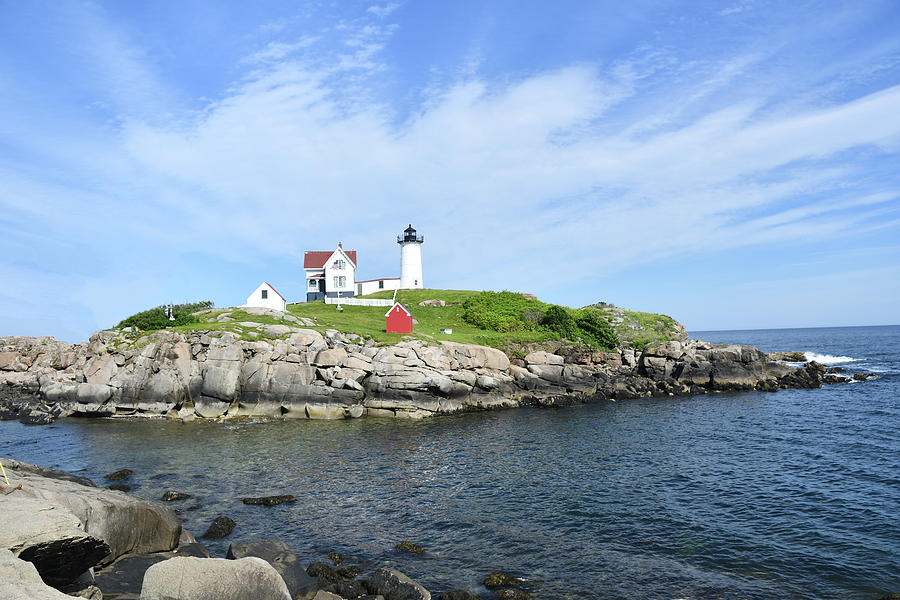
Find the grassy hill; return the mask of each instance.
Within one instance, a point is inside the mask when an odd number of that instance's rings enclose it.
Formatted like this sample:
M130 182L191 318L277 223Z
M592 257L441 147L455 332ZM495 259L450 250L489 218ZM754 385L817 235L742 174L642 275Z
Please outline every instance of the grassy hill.
M533 298L511 293L484 293L476 291L427 289L397 291L397 300L411 311L416 322L411 337L437 341L446 340L490 346L508 350L532 343L561 340L564 336L540 323L552 306ZM396 343L409 336L385 333L385 307L343 306L343 311L322 302L288 304L287 314L314 323L306 326L319 330L336 329L345 333L354 333L381 343ZM672 318L661 315L629 311L601 304L581 309L551 308L570 320L583 318L588 311L602 318L604 328L609 322L621 341L627 345L642 346L647 343L671 339L677 335L678 325ZM165 329L183 332L198 330L218 330L231 332L241 339L251 340L282 338L286 336L270 325L298 326L295 322L264 315L254 315L238 308L208 310L193 314L193 322L174 325ZM424 300L443 300L446 306L419 306ZM391 299L393 291L383 291L365 297ZM441 334L440 329L452 328L453 334ZM464 306L465 300L478 299Z

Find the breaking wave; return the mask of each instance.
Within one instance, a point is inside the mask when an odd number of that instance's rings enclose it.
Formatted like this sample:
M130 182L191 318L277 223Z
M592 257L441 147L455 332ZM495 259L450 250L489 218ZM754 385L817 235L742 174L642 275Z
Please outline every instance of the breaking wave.
M804 352L804 356L808 362L814 361L824 365L828 365L844 363L857 362L863 360L847 356L835 356L824 354L820 354L812 352Z

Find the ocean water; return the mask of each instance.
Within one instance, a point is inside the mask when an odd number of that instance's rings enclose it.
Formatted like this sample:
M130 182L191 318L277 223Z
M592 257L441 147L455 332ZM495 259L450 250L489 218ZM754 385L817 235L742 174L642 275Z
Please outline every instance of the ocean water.
M272 536L288 541L306 561L323 560L330 550L363 567L395 566L433 591L464 588L487 600L496 596L478 583L490 571L504 570L528 579L528 590L538 599L597 598L699 599L704 598L877 598L900 589L900 326L691 333L706 341L748 343L764 349L813 352L820 361L855 372L878 372L880 379L808 390L717 394L675 399L650 399L549 410L527 409L443 417L419 422L367 419L333 422L290 421L180 424L154 420L64 420L42 428L0 421L0 455L83 474L104 485L103 475L122 468L133 468L133 493L156 500L168 489L193 494L191 499L175 503L188 529L199 536L217 514L230 515L238 524L230 538L208 544L214 555L223 555L229 542ZM284 493L296 495L297 502L273 507L243 506L241 497ZM408 539L428 549L427 556L400 554L392 547Z

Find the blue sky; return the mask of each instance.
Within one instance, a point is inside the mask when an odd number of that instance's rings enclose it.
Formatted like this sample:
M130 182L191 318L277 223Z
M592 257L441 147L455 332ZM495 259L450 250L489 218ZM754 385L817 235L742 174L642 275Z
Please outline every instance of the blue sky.
M50 335L76 342L138 310L172 301L211 299L219 306L238 305L265 279L292 301L303 299L302 252L333 248L338 241L359 252L360 279L400 275L396 236L410 222L424 235L424 278L429 287L528 291L557 304L580 306L602 300L624 307L670 314L693 330L900 323L900 5L895 0L858 2L427 2L89 2L0 2L0 335Z

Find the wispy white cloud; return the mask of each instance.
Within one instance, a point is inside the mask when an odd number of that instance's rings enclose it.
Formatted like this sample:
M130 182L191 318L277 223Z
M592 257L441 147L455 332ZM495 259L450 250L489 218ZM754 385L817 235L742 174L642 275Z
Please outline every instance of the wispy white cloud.
M116 125L29 142L30 127L4 126L4 140L65 168L58 179L9 159L0 164L5 190L0 195L11 230L32 220L65 238L66 227L113 245L127 238L137 249L137 258L101 257L109 271L131 261L159 276L152 259L201 252L233 263L261 256L295 260L305 248L332 246L338 239L357 247L370 265L392 265L390 235L411 220L427 234L429 267L448 286L524 288L545 272L549 287L585 285L592 278L678 257L695 257L751 245L761 247L827 240L892 227L900 186L896 178L871 184L871 172L895 159L900 147L900 86L876 86L848 93L849 79L839 89L814 80L819 95L785 97L776 86L747 86L747 81L784 60L782 41L682 60L672 49L645 45L612 60L569 60L558 66L488 77L483 66L491 53L480 46L450 77L438 72L402 99L382 95L380 84L394 73L385 52L398 28L386 20L398 5L371 6L364 14L291 36L291 19L271 21L259 31L271 37L247 54L231 88L218 93L198 111L181 108L152 61L91 4L78 21L97 43L84 51L109 86L99 97L108 102ZM139 301L136 290L151 284L136 275L106 286L104 276L85 279L72 295L100 317L115 308L103 293ZM884 47L876 59L889 65L892 47ZM751 6L744 2L723 12L734 16ZM4 242L21 253L23 239ZM732 93L738 85L753 92Z
M401 6L399 3L388 3L380 5L372 5L367 8L367 12L381 18L388 16Z

